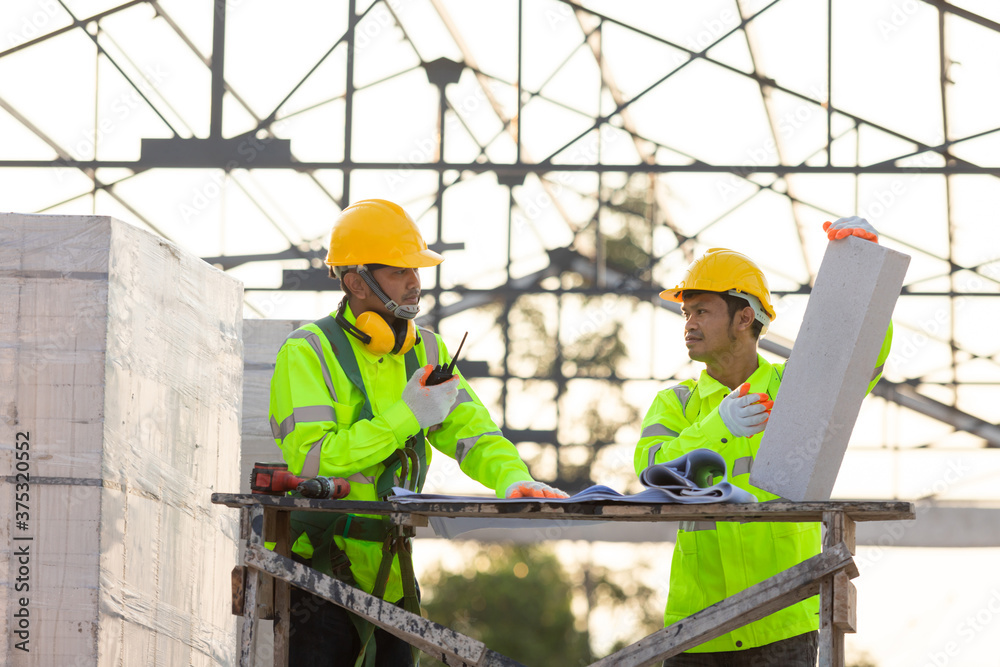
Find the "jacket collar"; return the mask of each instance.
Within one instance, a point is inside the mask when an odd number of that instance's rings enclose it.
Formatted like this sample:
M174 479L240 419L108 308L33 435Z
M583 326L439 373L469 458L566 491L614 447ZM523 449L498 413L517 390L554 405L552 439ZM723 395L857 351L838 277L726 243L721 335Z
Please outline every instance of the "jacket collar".
M750 392L767 393L773 370L773 366L758 353L757 355L758 367L747 380L750 384ZM707 373L707 368L702 370L697 383L699 393L704 397L720 392L728 394L732 391Z

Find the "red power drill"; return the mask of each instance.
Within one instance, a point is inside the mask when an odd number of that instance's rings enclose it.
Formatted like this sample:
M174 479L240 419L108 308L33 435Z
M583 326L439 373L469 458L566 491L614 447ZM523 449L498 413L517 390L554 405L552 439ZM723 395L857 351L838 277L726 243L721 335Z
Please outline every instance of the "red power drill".
M336 477L326 477L320 476L307 479L290 474L285 463L258 463L254 464L250 479L250 486L253 494L282 495L289 491L296 491L304 497L314 499L338 499L347 496L350 491L350 484L348 480Z

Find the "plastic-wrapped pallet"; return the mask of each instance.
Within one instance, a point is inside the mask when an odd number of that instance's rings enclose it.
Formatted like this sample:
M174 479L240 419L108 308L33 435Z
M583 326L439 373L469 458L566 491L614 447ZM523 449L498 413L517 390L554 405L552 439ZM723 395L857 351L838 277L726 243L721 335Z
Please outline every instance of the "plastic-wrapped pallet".
M168 242L132 226L107 217L0 214L0 470L0 663L13 666L235 665L236 623L230 612L230 572L236 560L237 513L210 503L210 493L239 489L242 382L242 284Z

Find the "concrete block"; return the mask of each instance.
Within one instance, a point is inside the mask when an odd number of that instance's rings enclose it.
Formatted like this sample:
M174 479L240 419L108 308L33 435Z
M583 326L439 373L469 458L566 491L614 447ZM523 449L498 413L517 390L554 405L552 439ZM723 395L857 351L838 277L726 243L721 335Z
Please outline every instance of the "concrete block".
M816 501L829 500L886 331L909 263L909 256L859 238L851 237L829 244L817 277L766 429L752 467L749 481L755 486L794 501Z
M249 478L254 462L282 461L280 450L275 446L268 419L270 382L277 354L286 337L305 321L253 319L244 321L244 344L243 409L241 423L242 447L242 462L240 478L240 493L250 493ZM258 627L256 646L256 667L268 667L271 663L267 656L273 655L273 621L261 620Z
M0 401L0 662L15 667L50 665L235 665L237 625L229 610L228 575L237 558L238 514L210 503L211 492L239 489L242 382L242 287L239 282L158 237L108 217L0 214ZM17 525L18 499L18 433L30 433L26 525ZM29 590L17 591L19 563L14 550L24 541L31 545ZM23 607L30 613L28 652L18 648L14 615Z
M240 481L240 493L250 493L249 476L254 462L282 461L280 450L275 446L268 418L270 382L277 354L286 337L307 321L254 319L244 321L243 411L241 420L242 448L242 463Z

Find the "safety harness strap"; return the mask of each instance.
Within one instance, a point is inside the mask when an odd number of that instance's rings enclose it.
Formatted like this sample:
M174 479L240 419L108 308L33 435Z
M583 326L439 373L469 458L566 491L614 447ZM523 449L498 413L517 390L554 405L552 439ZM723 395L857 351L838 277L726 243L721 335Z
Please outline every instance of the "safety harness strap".
M426 474L426 449L424 432L420 430L417 434L408 439L403 449L395 451L381 463L386 467L376 482L376 495L383 500L392 495L392 487L396 485L395 478L398 471L401 485L413 491L418 491L422 489ZM419 368L415 352L412 348L404 357L407 377L411 377Z
M382 557L372 592L373 597L383 598L393 561L398 554L405 609L419 615L419 604L409 542L413 529L395 527L385 519L375 519L353 515L332 515L328 513L293 512L291 518L293 540L306 531L314 548L312 567L353 586L357 586L350 569L350 561L345 552L335 545L335 536L383 543ZM401 471L399 482L417 492L422 488L427 473L425 433L421 430L407 440L403 449L395 451L381 463L385 468L376 481L376 495L383 500L391 495L397 471ZM374 414L358 363L346 334L333 317L327 316L313 323L325 334L344 373L365 399L358 419L372 419ZM375 667L374 625L354 614L348 613L361 639L361 650L354 667ZM404 355L406 377L411 377L420 367L414 348Z
M369 420L373 418L373 410L363 381L358 363L351 346L342 328L338 325L333 317L329 315L313 323L326 335L331 346L333 353L345 374L348 378L363 395L364 403L359 415L359 419Z
M353 575L344 566L350 564L345 553L335 545L334 536L346 538L382 543L391 529L391 524L384 518L373 518L349 514L337 514L313 512L292 512L291 521L292 535L298 536L305 532L314 546L312 561L313 568L353 585Z
M404 595L403 600L403 606L405 610L419 616L420 612L419 594L418 593L412 559L412 541L409 537L402 535L397 538L396 549L399 555L400 572ZM419 649L411 645L411 651L414 665L419 665Z
M327 316L315 322L316 326L326 335L337 359L348 378L364 396L364 402L358 419L373 419L373 412L368 394L361 375L360 369L346 334L333 317ZM422 488L426 475L426 449L424 432L421 430L408 440L403 451L417 464L412 466L400 476L401 483L415 491ZM403 460L394 452L383 463L385 469L376 482L376 493L379 498L384 499L391 495L391 490L395 483L395 474L403 465ZM404 355L406 377L411 377L420 368L414 347ZM410 479L410 484L405 483L408 475Z

